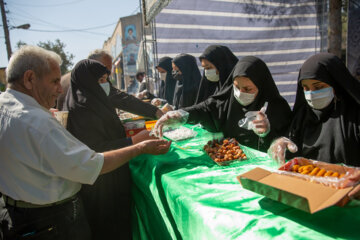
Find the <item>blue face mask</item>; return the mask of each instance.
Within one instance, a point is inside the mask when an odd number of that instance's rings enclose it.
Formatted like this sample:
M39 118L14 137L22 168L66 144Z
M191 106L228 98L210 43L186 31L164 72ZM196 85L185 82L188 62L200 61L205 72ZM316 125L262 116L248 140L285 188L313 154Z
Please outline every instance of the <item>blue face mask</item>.
M100 85L104 91L107 96L109 95L110 91L110 86L109 82L104 82L106 83L100 83Z
M329 88L324 88L319 90L313 91L304 91L305 98L308 103L312 108L317 109L322 109L326 107L330 104L334 97L333 88L331 87L327 87Z

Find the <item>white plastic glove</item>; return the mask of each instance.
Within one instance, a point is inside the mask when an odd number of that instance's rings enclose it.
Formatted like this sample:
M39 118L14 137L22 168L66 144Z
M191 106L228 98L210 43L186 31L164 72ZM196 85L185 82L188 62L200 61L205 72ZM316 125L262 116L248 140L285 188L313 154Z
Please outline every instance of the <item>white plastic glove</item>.
M281 165L285 163L285 153L287 149L291 152L294 153L298 151L298 148L295 143L290 140L290 139L283 137L277 139L272 143L267 152L270 157Z
M156 136L157 137L162 137L163 135L163 129L165 126L175 128L185 124L188 118L189 113L183 110L175 110L177 111L172 111L168 112L164 115L157 121L153 130L152 131L152 135Z
M151 104L155 106L160 106L162 101L161 100L160 98L155 98L151 100Z
M253 130L257 135L261 137L265 137L270 131L270 123L268 119L266 114L261 111L259 111L256 116L256 119L252 121L253 126Z

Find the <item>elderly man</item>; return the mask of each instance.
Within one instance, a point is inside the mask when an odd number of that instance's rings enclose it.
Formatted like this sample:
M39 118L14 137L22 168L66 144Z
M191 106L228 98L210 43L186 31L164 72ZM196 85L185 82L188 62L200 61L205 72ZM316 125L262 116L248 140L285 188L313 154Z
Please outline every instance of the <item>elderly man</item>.
M152 118L160 118L163 114L161 110L154 106L148 103L144 102L137 98L131 95L116 88L111 85L110 90L109 98L115 108L116 108L139 115ZM88 59L96 60L100 62L107 67L110 72L112 68L112 57L105 51L101 49L96 49L89 54ZM70 83L70 72L61 77L61 84L65 92L59 95L57 102L57 107L59 110L63 109L63 106L67 91L69 87Z
M171 142L160 140L149 140L124 148L97 154L75 138L60 125L48 110L55 102L62 89L60 83L60 70L61 58L56 54L36 46L24 46L14 53L9 62L6 72L9 87L6 92L0 95L0 151L1 155L0 168L0 191L3 195L0 201L0 217L1 225L0 238L9 239L21 239L26 237L33 239L91 239L88 223L84 217L82 201L76 196L82 184L93 184L99 175L112 171L124 164L134 157L144 153L151 154L162 154L168 151Z

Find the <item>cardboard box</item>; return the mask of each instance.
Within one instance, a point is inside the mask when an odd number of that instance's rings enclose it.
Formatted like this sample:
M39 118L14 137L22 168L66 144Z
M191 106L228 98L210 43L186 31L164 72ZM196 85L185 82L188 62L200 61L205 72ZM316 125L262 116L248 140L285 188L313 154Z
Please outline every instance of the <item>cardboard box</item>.
M306 181L302 179L290 176L274 173L261 168L256 168L237 177L237 178L244 188L260 194L272 199L293 207L310 213L314 213L343 201L344 204L348 199L347 195L354 187L349 187L341 189L338 189L323 185L318 183Z

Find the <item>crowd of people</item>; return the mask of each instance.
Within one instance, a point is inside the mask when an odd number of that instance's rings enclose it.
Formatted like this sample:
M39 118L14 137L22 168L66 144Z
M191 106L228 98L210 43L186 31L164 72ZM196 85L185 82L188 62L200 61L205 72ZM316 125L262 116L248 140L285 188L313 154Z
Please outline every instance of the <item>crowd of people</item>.
M360 81L353 77L339 58L329 53L319 53L309 58L302 66L299 72L296 100L293 110L279 92L269 69L264 61L254 56L249 56L238 59L226 46L212 45L205 49L199 60L204 70L201 74L195 57L188 54L179 54L174 59L162 57L156 67L161 80L158 97L147 92L143 74L136 76L140 84L140 93L147 93L147 97L157 99L172 106L174 110L166 113L157 107L140 99L145 95L132 95L116 89L109 80L112 66L112 57L104 50L95 50L85 59L77 63L70 73L60 76L61 59L56 53L34 46L24 46L12 55L6 70L8 88L0 96L0 150L2 157L0 164L0 191L2 195L0 202L0 237L6 239L20 239L27 237L46 239L131 239L131 176L128 162L133 158L142 154L164 154L169 150L171 142L157 138L146 129L131 137L127 137L116 110L117 109L158 120L154 130L156 136L161 137L163 127L170 123L183 121L183 114L187 114L187 123L194 124L199 123L210 132L222 132L225 137L236 138L240 144L268 153L276 161L283 162L293 156L300 156L330 163L343 163L353 166L360 166ZM54 118L49 109L55 106L70 113L66 129ZM239 120L245 118L249 112L256 112L251 129L239 127ZM359 194L357 190L350 193L353 197Z

